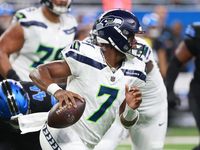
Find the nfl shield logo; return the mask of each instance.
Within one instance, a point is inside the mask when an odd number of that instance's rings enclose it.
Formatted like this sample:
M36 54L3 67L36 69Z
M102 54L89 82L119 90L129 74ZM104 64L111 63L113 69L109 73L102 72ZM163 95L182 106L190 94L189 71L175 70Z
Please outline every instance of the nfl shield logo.
M112 83L113 82L115 81L115 77L113 75L111 78Z
M69 122L73 122L75 119L75 117L71 111L70 113L65 116L66 120Z

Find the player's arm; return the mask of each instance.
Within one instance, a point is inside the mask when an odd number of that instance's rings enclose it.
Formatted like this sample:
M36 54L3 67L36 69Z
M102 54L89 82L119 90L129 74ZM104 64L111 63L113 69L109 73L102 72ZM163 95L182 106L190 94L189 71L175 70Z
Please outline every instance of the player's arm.
M12 68L12 67L9 61L9 55L15 52L20 50L22 47L24 43L24 33L22 28L20 24L16 22L14 23L12 23L5 32L1 35L0 42L0 71L1 75L5 78L10 78L12 79L19 80L19 78L15 72Z
M173 91L175 81L179 73L179 69L181 68L182 64L183 64L189 61L193 56L188 49L184 41L182 41L179 45L175 52L175 55L170 62L167 71L166 78L165 82L168 94L168 98L169 106L173 106L172 107L178 104L180 104L180 99L175 95L174 90Z
M166 50L162 49L164 48L159 48L158 52L158 56L159 64L160 72L163 78L167 77L166 76L166 73L168 64L167 61L167 57Z
M74 97L76 97L84 101L78 94L65 90L64 90L55 83L54 84L53 79L60 79L65 78L71 75L71 72L69 66L64 60L59 60L61 61L57 61L46 64L41 65L37 66L37 68L32 71L31 72L29 76L32 80L36 86L42 90L47 92L54 96L60 103L60 107L62 107L63 100L70 108L70 100L75 108L76 107L76 103L75 102Z
M120 120L122 124L125 128L128 128L134 125L137 121L139 117L139 111L138 113L137 109L140 105L142 101L141 94L141 92L138 87L134 86L131 86L131 90L129 90L129 86L127 85L125 85L126 91L126 98L120 107Z
M193 56L188 49L184 41L182 41L179 45L175 52L175 56L178 60L181 64L182 62L182 64L187 62L193 58Z

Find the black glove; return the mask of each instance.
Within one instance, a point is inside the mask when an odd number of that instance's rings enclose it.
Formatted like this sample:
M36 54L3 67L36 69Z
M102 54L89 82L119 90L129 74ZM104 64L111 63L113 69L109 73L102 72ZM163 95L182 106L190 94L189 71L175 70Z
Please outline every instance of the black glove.
M181 103L181 101L179 97L172 91L168 93L168 98L167 96L168 101L168 105L170 108L174 108L175 106L179 106Z
M21 80L17 74L16 74L15 70L11 69L7 72L7 78L9 79L13 79L17 81L21 81Z

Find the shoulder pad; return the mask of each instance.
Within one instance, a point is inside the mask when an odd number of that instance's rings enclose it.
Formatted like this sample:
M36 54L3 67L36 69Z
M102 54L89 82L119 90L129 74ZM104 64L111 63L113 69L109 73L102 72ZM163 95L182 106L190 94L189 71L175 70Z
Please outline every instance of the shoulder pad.
M195 37L200 38L199 34L200 32L200 22L195 22L189 25L188 26L186 29L185 34L186 38L194 38Z
M35 7L30 7L28 8L22 9L16 12L13 18L14 21L19 21L25 19L29 18L28 17L34 13L36 13L34 12L38 9Z
M76 40L71 44L70 49L74 49L75 50L80 51L80 49L88 49L90 47L94 49L95 49L95 46L85 41L80 41Z

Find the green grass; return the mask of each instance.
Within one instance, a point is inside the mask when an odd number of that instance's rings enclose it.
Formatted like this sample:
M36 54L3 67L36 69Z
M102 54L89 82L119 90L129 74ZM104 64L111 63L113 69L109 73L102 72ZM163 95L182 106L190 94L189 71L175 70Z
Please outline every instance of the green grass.
M192 150L196 145L189 144L187 145L177 145L172 144L168 145L165 145L163 150ZM114 150L131 150L131 145L120 145Z
M195 127L169 127L167 131L167 135L165 136L199 136L198 129Z
M120 145L114 150L131 150L131 145Z
M191 144L186 145L182 145L168 144L170 145L165 145L164 148L164 150L166 149L167 150L191 150L197 145ZM121 148L121 150L122 150L122 149Z
M195 127L168 127L167 134L166 136L168 137L179 136L184 136L182 137L191 136L199 136L198 129ZM165 144L163 150L191 150L196 146L198 145L194 144L188 144L182 143L184 144ZM131 145L120 145L114 150L131 150Z

